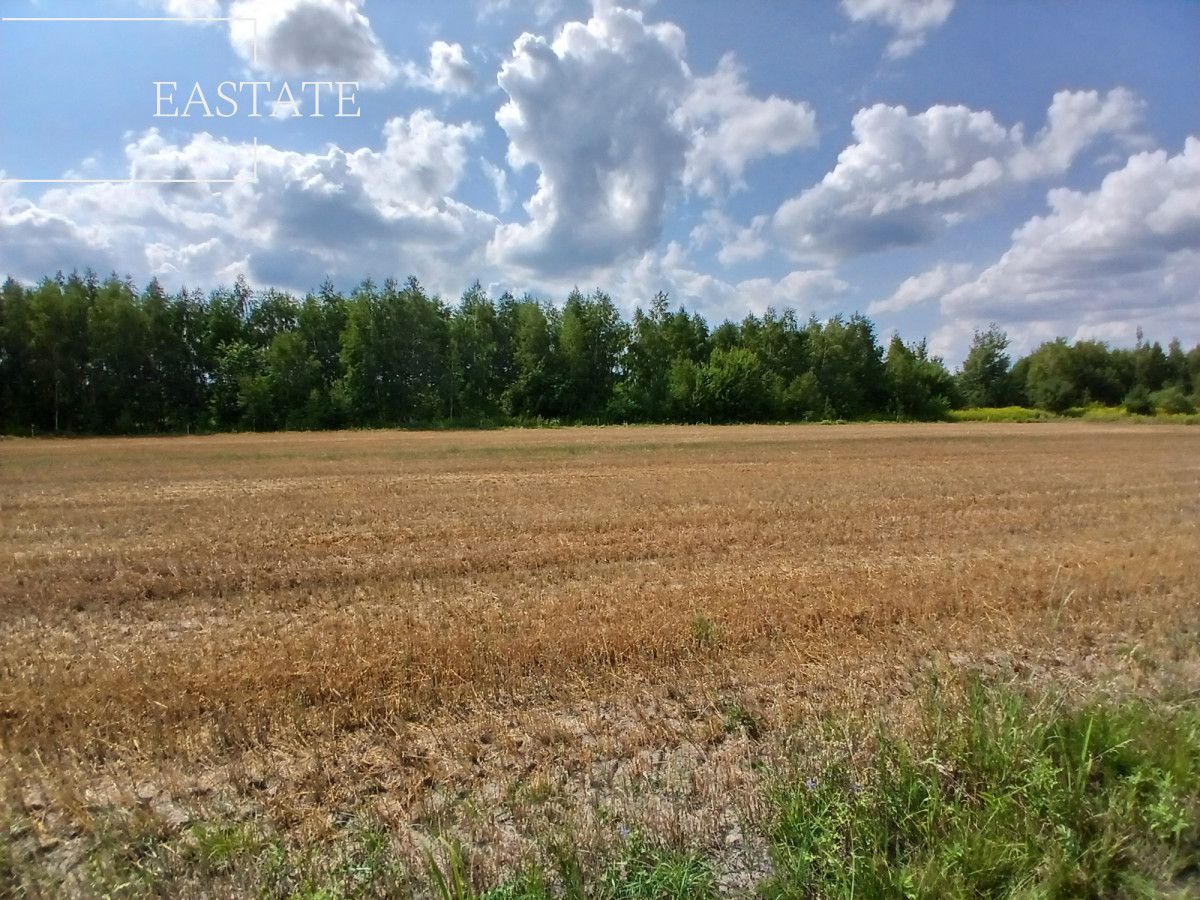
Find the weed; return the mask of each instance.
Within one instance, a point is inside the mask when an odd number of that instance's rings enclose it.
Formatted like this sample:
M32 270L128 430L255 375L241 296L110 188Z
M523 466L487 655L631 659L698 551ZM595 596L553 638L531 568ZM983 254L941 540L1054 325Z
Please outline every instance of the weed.
M762 735L762 730L758 719L743 705L736 701L725 701L720 705L724 716L726 733L742 732L752 740L758 740Z
M709 617L697 612L692 619L691 628L692 637L697 647L705 650L710 649L717 644L719 637L719 632L715 623Z
M247 859L257 857L266 850L269 842L249 823L197 823L189 829L190 845L188 849L190 857L194 859L197 870L205 875L229 873L237 865Z

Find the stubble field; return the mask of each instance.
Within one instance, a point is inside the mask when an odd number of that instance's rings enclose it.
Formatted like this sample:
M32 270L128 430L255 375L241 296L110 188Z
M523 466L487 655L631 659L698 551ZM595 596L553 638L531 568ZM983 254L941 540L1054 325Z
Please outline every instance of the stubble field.
M990 679L1053 684L1068 692L1194 691L1200 684L1195 637L1200 615L1200 431L1184 427L1066 424L669 427L426 433L391 432L0 442L0 727L5 823L51 875L76 892L94 890L96 836L144 820L167 832L198 821L257 822L290 840L319 844L366 821L386 835L397 859L416 868L442 833L462 842L481 881L510 869L556 833L597 854L631 828L718 854L730 886L753 882L763 857L753 835L765 770L820 754L819 724L826 715L904 718L932 675L975 671Z

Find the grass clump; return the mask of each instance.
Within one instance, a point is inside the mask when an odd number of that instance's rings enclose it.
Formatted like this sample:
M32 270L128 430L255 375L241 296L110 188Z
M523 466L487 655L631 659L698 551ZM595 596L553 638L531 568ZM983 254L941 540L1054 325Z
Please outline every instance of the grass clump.
M190 863L192 868L202 875L216 875L229 874L246 861L258 857L271 848L271 842L249 823L214 823L202 822L191 826L182 851L184 859Z
M362 822L354 825L340 840L334 853L323 853L317 848L290 852L280 843L271 844L258 861L258 896L286 898L290 900L359 900L405 896L409 894L409 878L395 854L388 833L381 827L369 822Z
M774 792L775 817L770 832L776 875L761 891L767 897L1037 896L1058 897L1156 896L1181 888L1200 866L1200 717L1195 710L1163 709L1132 701L1071 712L1047 703L1036 704L1010 693L990 694L976 685L959 705L933 699L925 712L923 735L908 743L881 734L873 762L863 767L840 759L818 775L786 783Z
M599 880L597 888L590 896L611 900L684 900L691 898L698 900L717 896L716 882L709 864L699 855L674 850L652 847L636 832L626 843L620 858L608 867Z
M655 845L635 831L627 836L618 855L598 870L588 870L575 849L552 848L554 863L549 869L537 864L528 866L506 881L481 893L472 888L468 862L460 849L452 845L444 866L429 858L429 880L434 896L441 900L594 900L705 900L718 896L716 880L709 863L700 855Z
M719 642L719 628L713 620L701 613L696 613L693 617L691 624L691 630L692 638L697 648L704 650L711 649Z

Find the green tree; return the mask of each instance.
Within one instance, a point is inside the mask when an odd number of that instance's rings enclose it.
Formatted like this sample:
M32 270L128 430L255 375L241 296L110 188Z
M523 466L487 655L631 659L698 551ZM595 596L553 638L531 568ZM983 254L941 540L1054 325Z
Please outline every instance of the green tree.
M84 279L74 274L65 280L61 275L43 280L29 295L29 361L36 417L34 423L38 428L57 432L77 430L83 426L80 414L84 406L87 377L88 338L87 331L89 310L97 288L94 276Z
M1129 392L1123 402L1123 406L1129 414L1140 415L1153 415L1155 411L1154 403L1149 392L1144 386L1135 385Z
M955 381L939 358L929 356L925 340L911 347L906 346L899 336L894 335L889 345L886 361L886 373L888 388L891 394L890 411L899 419L933 420L943 418L954 404L956 397Z
M88 348L86 369L87 413L83 425L88 431L116 431L124 433L141 431L150 426L145 417L143 387L150 381L151 363L147 352L149 344L146 318L131 286L113 277L101 284L87 310L87 334Z
M1121 356L1116 354L1104 343L1095 341L1076 341L1071 348L1071 376L1081 404L1095 403L1114 405L1121 403L1131 385L1130 378L1122 373Z
M245 341L235 341L223 344L217 350L218 356L210 403L213 424L219 429L249 428L253 430L274 428L276 424L275 411L271 402L270 389L264 350Z
M1025 394L1036 407L1060 413L1081 402L1081 392L1075 383L1071 348L1064 339L1041 345L1029 358L1025 384Z
M538 417L553 418L559 414L559 363L556 347L558 328L558 317L556 312L529 298L506 304L503 313L506 330L510 336L509 343L511 355L511 379L503 394L503 402L507 412L514 417Z
M452 309L414 280L363 283L347 299L328 282L299 302L283 291L254 292L244 278L208 294L184 291L170 298L156 280L139 293L127 280L84 272L24 286L11 278L0 285L0 428L23 433L40 430L111 432L171 431L207 424L217 428L298 428L492 421L503 416L575 420L736 421L865 417L938 418L951 404L1024 402L1059 411L1084 403L1124 404L1132 411L1190 411L1200 399L1200 350L1143 341L1126 350L1095 341L1052 341L1010 364L1007 336L994 326L975 335L963 369L953 378L922 341L910 345L895 337L883 353L870 320L858 315L800 324L790 309L724 322L711 334L702 316L671 307L663 293L626 323L608 294L573 292L562 308L505 293L494 304L476 282Z
M1169 342L1167 354L1168 383L1177 386L1185 395L1194 390L1194 384L1187 354L1178 339L1174 339Z
M321 427L329 417L328 396L323 387L321 363L298 331L282 331L273 338L266 352L266 390L271 402L274 422L291 429L303 429Z
M774 417L777 412L774 401L779 392L775 377L766 368L756 353L742 347L734 347L727 350L715 349L708 362L701 371L697 387L699 408L712 420L721 422L756 421Z
M809 335L799 324L793 310L786 310L781 314L771 307L761 318L751 315L742 322L741 328L740 345L756 353L770 372L787 383L811 369L811 361L809 349Z
M25 288L13 278L7 278L0 290L0 427L8 431L27 431L37 420L38 412L35 388L33 381L33 346L30 302Z
M669 307L669 296L660 292L652 300L647 311L635 310L627 348L622 361L624 375L615 388L614 414L618 418L636 421L660 421L692 417L693 413L691 392L689 388L685 402L672 386L672 372L678 364L687 363L693 371L709 356L709 337L707 327L699 315L689 315L683 306L673 312Z
M1011 359L1007 352L1009 341L1008 335L993 323L984 331L975 331L968 354L957 377L959 391L965 404L972 407L997 407L1009 405L1014 400L1011 373Z
M1197 407L1178 384L1171 384L1151 395L1154 409L1160 412L1170 414L1194 414Z
M276 427L275 410L271 403L269 378L266 374L266 355L263 348L253 346L245 341L234 341L217 347L217 363L209 404L213 425L221 430L232 428L250 428L255 431Z
M886 411L888 401L883 354L876 341L873 323L861 315L855 315L846 320L839 316L832 317L823 327L813 319L807 326L808 344L811 349L813 370L827 407L827 416L841 418L858 418Z
M246 325L245 329L247 340L257 346L266 347L280 334L295 331L298 325L299 307L295 299L289 294L274 290L268 290L260 296L252 295L247 308Z
M370 280L361 285L350 300L341 356L344 375L338 390L352 421L378 425L412 424L438 421L448 413L451 384L449 364L449 312L439 299L428 297L416 279L410 278L402 288L390 279L380 291Z
M452 375L451 418L491 421L499 414L501 386L498 356L500 352L499 321L496 307L476 281L464 294L450 321L450 363Z
M145 322L147 381L143 386L142 407L147 428L161 431L182 430L200 426L205 418L206 382L201 368L204 312L202 303L185 291L174 298L168 298L157 280L152 280L140 297Z
M223 288L217 288L209 294L205 307L206 312L200 365L209 378L215 377L221 354L221 347L238 342L251 342L246 330L244 315L245 296Z
M604 417L612 400L621 360L628 338L627 329L609 296L598 290L586 297L576 290L568 298L562 312L558 344L561 362L562 381L559 387L559 408L563 414L572 418L594 420Z
M1133 382L1151 392L1161 389L1171 376L1171 367L1166 354L1159 343L1145 344L1139 328L1137 345L1133 353Z

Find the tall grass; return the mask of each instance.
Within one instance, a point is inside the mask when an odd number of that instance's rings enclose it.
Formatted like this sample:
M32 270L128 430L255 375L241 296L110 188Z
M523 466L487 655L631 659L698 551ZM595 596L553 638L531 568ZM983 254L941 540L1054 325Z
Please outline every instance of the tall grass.
M860 766L841 758L818 774L789 781L773 792L772 856L778 874L761 892L767 897L935 897L988 896L1073 897L1152 896L1196 885L1200 862L1200 715L1195 708L1154 707L1131 701L1067 712L1046 700L1036 704L1009 693L991 694L976 686L961 707L932 701L925 713L923 733L909 742L881 733L872 762Z

